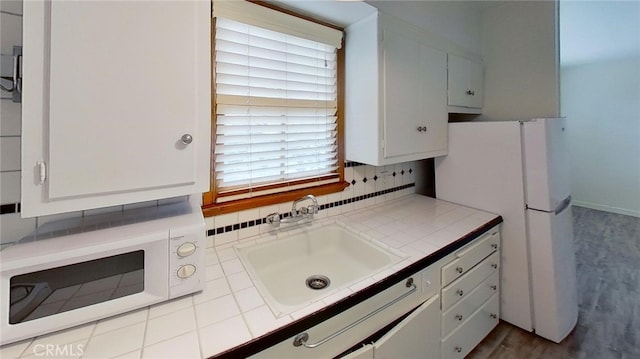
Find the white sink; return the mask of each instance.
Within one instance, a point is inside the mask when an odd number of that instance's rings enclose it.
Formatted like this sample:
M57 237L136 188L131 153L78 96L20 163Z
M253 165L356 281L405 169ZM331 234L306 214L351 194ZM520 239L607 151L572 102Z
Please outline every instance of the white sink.
M325 226L315 228L263 243L236 247L240 258L270 306L279 315L289 313L318 299L370 276L398 262L402 257L387 250L376 243L337 223L333 222ZM324 276L330 280L330 284L322 289L312 289L307 286L307 279L315 275ZM321 284L323 280L317 280L314 284Z

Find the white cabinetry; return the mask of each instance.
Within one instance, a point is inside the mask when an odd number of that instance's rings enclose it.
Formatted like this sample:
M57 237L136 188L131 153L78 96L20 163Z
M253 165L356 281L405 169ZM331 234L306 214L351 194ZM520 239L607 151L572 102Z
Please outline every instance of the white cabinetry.
M439 267L434 265L345 311L303 332L306 336L305 341L308 346L294 344L298 336L293 337L255 355L251 358L330 358L340 354L362 341L417 307L414 311L391 329L373 345L368 345L359 350L348 355L347 358L370 358L374 356L380 358L400 358L399 353L404 353L406 358L427 357L438 357L440 348L440 324ZM426 353L431 353L436 356L427 356Z
M383 14L377 13L346 28L345 93L345 139L346 159L377 166L433 157L447 154L446 61L446 53L427 45L423 40L425 35L412 26Z
M462 109L455 109L449 108L449 112L480 113L483 105L483 71L482 64L453 54L448 54L447 66L448 86L448 106L462 107Z
M439 296L436 295L425 302L375 343L366 345L362 348L342 358L345 359L363 359L367 358L386 359L399 359L404 358L408 359L421 358L438 358L440 355L440 347L438 331L434 326L440 319L439 300Z
M499 229L495 227L475 241L457 251L442 268L442 311L441 332L442 338L441 355L442 359L457 358L464 358L499 322L499 291L500 241Z
M24 6L23 31L24 35L22 171L22 214L27 217L158 199L206 191L209 183L210 133L210 3L202 1L94 1L80 2L58 1L25 1Z

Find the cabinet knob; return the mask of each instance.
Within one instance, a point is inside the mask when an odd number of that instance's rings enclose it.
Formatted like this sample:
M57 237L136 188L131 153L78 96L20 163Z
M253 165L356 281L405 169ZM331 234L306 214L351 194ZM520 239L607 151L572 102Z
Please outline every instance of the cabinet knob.
M458 353L462 352L462 347L458 346L457 345L454 349L454 351Z
M491 319L497 319L497 315L493 313L491 313L490 316Z
M463 273L464 269L462 267L458 266L457 268L456 266L456 271L459 273Z
M497 243L493 243L492 245L491 243L491 248L495 250L498 248L498 244Z
M188 145L188 144L192 143L193 139L192 135L190 134L183 134L181 137L181 141L184 145Z
M491 264L491 266L493 269L497 269L498 267L499 266L495 263Z
M464 293L462 289L458 289L456 292L457 295L461 297L465 294Z
M425 126L418 126L417 129L418 132L425 132L427 131L427 127Z
M409 288L413 285L414 281L413 278L408 278L405 284L406 287Z
M458 321L462 321L463 320L463 316L461 314L457 314L455 317Z
M497 286L495 285L490 285L490 288L494 291L496 291L497 290Z

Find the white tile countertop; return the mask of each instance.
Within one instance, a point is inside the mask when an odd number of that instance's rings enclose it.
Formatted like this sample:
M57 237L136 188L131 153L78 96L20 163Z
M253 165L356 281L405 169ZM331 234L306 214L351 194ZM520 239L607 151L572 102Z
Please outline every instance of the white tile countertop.
M313 220L311 228L337 221L361 233L404 257L400 262L348 287L332 289L323 297L292 313L277 317L269 307L237 255L234 245L273 240L296 231L274 230L239 241L207 248L206 287L202 292L87 324L0 347L0 355L3 359L14 358L61 357L70 358L208 358L255 340L284 326L300 320L385 278L442 249L484 226L501 218L497 215L418 195L413 194L340 215Z

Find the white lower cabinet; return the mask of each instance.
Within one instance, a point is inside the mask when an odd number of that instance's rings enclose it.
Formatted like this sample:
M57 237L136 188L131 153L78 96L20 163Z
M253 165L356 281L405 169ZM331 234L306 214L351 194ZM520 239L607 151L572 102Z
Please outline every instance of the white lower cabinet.
M362 348L355 351L345 356L341 357L341 359L370 359L374 357L374 345L372 344L367 344L362 347Z
M324 321L317 325L302 331L299 335L294 336L252 356L252 358L275 358L279 359L288 358L332 358L344 352L378 332L422 303L429 297L428 303L435 303L429 309L431 313L429 320L437 320L435 328L439 328L439 283L438 272L430 267L406 279L335 316ZM303 345L295 345L296 338L305 333L306 338ZM433 334L435 339L439 339L439 331L435 330Z
M441 342L441 359L463 358L473 350L499 322L499 294L500 242L499 228L495 227L464 247L446 257L443 261L442 271Z
M468 297L471 292L486 278L498 270L500 257L499 256L499 252L495 252L490 256L481 262L474 267L466 274L442 289L442 310L445 311L452 306Z
M442 358L463 358L498 324L499 318L499 295L496 293L479 308L456 330L448 336L443 339L441 350Z
M447 337L450 333L461 325L484 303L493 295L497 293L499 281L499 276L497 271L476 287L468 296L467 299L458 303L447 311L443 312L442 319L442 336Z
M341 358L346 359L355 359L376 358L393 359L438 358L440 355L440 334L436 326L440 319L439 300L439 295L436 295L425 302L381 338L374 343L368 344L359 349Z
M404 358L410 359L417 358L436 358L440 355L439 334L436 325L440 321L439 296L436 295L424 303L382 338L374 344L374 358L387 358L385 359Z

